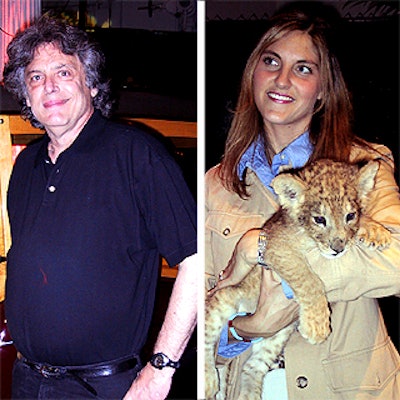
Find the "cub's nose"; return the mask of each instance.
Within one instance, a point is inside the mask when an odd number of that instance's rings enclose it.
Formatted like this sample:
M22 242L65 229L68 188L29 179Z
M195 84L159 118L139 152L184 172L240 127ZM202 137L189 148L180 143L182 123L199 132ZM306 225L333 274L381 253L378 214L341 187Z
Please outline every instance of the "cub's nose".
M338 238L334 238L330 243L330 248L336 253L335 255L342 253L345 249L345 240L337 237Z

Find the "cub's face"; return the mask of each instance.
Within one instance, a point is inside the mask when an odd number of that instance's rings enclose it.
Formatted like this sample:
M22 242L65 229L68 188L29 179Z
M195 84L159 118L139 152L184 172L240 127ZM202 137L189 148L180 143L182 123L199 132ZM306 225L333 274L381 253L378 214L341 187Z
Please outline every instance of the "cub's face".
M293 215L296 215L298 223L315 242L322 255L329 258L337 257L344 254L351 244L354 237L359 227L359 222L361 210L356 191L352 185L344 186L335 185L329 189L329 187L317 187L311 186L305 192L304 202L293 206Z
M304 234L314 241L323 256L333 258L343 255L351 245L359 227L361 214L368 195L374 185L374 181L378 166L377 162L370 162L361 169L356 165L326 160L319 160L314 163L299 170L279 175L273 180L272 185L278 196L281 205L291 224L298 225Z

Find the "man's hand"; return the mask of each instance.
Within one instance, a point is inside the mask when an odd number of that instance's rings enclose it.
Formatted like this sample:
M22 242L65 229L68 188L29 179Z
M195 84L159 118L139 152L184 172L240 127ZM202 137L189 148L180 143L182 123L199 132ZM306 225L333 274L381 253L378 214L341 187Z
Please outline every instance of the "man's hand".
M172 377L175 371L173 368L166 367L161 370L158 370L149 364L147 364L140 372L125 396L123 400L162 400L166 399L171 387Z

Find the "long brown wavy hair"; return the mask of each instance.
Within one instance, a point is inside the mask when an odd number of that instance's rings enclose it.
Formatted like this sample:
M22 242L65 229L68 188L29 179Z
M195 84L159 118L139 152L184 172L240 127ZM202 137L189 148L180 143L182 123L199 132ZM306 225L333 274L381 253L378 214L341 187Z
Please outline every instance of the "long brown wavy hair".
M332 28L326 20L318 16L297 10L277 15L271 19L271 26L262 37L248 59L243 73L240 91L236 107L225 145L224 155L221 163L220 176L227 189L235 192L243 198L247 196L245 179L241 179L238 175L238 165L243 154L264 130L262 117L257 108L254 100L253 85L253 77L255 69L263 52L272 44L277 41L288 33L296 30L308 33L311 38L319 57L322 94L321 100L317 100L309 129L310 137L314 150L309 162L322 158L328 158L340 161L348 161L352 144L363 141L353 135L352 126L353 111L349 93L342 74L337 57L331 49L331 40ZM263 140L267 140L266 134Z

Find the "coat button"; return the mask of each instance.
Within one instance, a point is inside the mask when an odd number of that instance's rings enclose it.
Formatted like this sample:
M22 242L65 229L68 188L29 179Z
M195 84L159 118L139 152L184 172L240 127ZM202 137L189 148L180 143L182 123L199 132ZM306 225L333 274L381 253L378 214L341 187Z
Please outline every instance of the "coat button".
M296 385L297 387L302 389L307 387L308 385L308 380L307 378L303 376L298 376L296 380Z
M228 227L224 229L222 233L223 233L224 236L228 236L229 235L231 231L230 228L229 229Z

